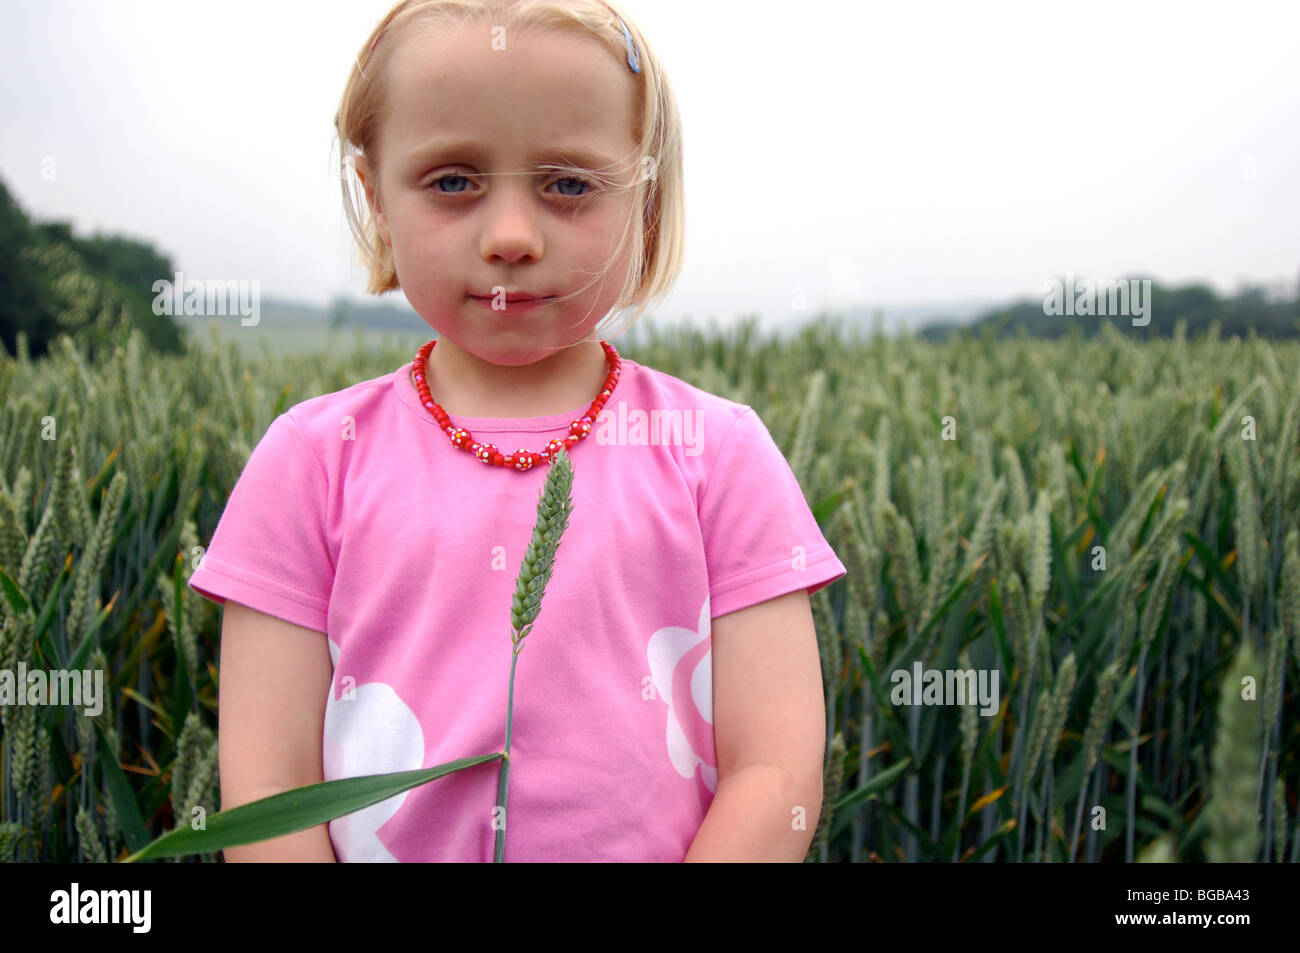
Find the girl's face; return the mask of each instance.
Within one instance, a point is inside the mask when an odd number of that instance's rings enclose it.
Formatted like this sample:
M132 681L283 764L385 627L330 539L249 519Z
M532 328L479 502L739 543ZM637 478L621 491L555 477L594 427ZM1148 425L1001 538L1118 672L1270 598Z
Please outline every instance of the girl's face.
M392 247L397 278L412 307L440 334L485 361L499 365L528 365L585 339L617 300L630 259L630 243L610 260L634 200L634 189L596 191L599 182L586 186L566 173L537 171L545 162L598 170L625 185L631 184L636 87L633 74L594 39L566 33L514 32L504 38L508 50L495 49L491 25L469 24L456 28L415 30L398 45L390 62L385 111L379 128L377 177L361 156L355 161L380 233ZM585 292L569 301L521 307L513 303L516 296L558 296L591 284ZM509 302L503 311L493 308L494 288L504 288ZM518 175L477 175L498 172L524 172Z

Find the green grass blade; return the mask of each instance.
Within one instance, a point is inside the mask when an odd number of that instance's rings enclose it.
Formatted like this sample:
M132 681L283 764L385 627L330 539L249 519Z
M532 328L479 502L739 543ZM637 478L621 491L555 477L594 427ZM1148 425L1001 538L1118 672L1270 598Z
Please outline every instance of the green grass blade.
M859 644L858 653L874 691L873 701L881 717L876 727L887 734L894 751L904 757L911 757L911 746L905 730L899 725L898 709L890 703L890 693L883 689L879 681L875 668L868 655Z
M9 577L4 571L0 569L0 588L3 588L4 594L15 615L20 615L26 612L30 606L30 602L20 589L14 580Z
M1017 821L1012 817L1002 824L993 835L969 855L960 860L965 864L976 860L994 847L1003 839L1013 832L1017 825Z
M179 828L136 850L125 862L212 852L231 847L259 842L303 830L356 811L450 773L504 757L502 752L462 759L419 770L341 779L307 785L208 816L205 829Z
M1194 549L1202 564L1206 567L1206 571L1231 598L1233 604L1241 605L1241 596L1237 582L1227 572L1209 545L1197 535L1189 531L1182 531L1182 536Z
M106 754L112 750L97 719L94 723L101 747L101 753L95 762L103 767L105 784L124 838L130 850L139 850L147 844L148 834L133 792L125 775L115 758Z
M94 622L90 627L66 667L69 671L83 671L86 661L90 654L98 631L111 611L117 594L102 608ZM62 722L67 706L52 706L47 706L42 716L44 726L49 730L56 724ZM106 693L110 691L109 673L104 673L104 689Z
M174 627L174 656L175 660L172 708L172 721L178 736L181 728L193 706L194 688L190 683L188 668L184 655L182 641L184 603L183 596L184 581L182 572L184 563L184 554L177 554L173 569L173 605L175 612L175 619L169 621Z
M64 664L57 654L53 641L51 625L64 581L68 575L66 558L64 566L55 580L53 587L36 622L33 636L40 644L43 659L54 668L65 668Z
M926 831L907 819L897 805L882 800L879 805L890 815L891 819L905 827L915 835L926 853L933 859L937 857L937 847Z
M832 807L837 812L866 800L876 798L898 780L911 762L909 758L904 758L897 763L881 771L863 786L850 793L833 803Z
M993 624L993 634L1006 671L1009 678L1014 669L1014 665L1010 649L1008 645L1002 606L997 587L996 578L990 581L990 614Z

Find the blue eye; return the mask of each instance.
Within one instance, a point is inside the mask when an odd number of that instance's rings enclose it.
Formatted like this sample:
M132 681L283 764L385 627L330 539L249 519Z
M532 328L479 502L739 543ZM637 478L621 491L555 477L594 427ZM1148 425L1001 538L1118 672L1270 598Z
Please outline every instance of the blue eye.
M466 194L467 189L444 189L437 186L450 181L460 180L466 182L472 182L471 176L457 173L452 173L435 178L426 186L427 190L444 195L455 195ZM569 198L580 198L597 190L595 186L591 181L578 176L566 175L556 178L552 184L564 182L575 183L580 190L559 193L564 197Z
M441 177L430 182L428 188L443 194L461 194L463 190L454 190L450 192L444 192L440 189L435 188L438 184L446 182L450 180L460 180L469 181L466 176L458 174L449 174Z
M573 176L565 176L556 180L556 183L563 182L567 182L576 183L580 186L588 190L594 190L593 184L584 178ZM580 197L586 194L586 192L569 193L566 197Z

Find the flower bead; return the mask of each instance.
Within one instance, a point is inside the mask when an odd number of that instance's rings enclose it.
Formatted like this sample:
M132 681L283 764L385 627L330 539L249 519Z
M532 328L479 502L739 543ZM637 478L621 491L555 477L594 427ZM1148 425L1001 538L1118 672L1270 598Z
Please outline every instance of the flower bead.
M569 430L571 436L581 438L589 434L591 429L591 423L586 417L580 420L576 420L571 423Z
M547 459L553 457L558 451L566 446L564 441L557 438L548 442L544 451Z
M520 447L513 455L513 467L517 470L527 470L532 468L535 462L532 453L526 449Z
M453 445L459 448L467 446L472 439L470 432L464 428L458 427L453 429L450 438Z
M495 446L489 443L481 443L474 452L477 458L483 462L487 463L491 463L498 450Z

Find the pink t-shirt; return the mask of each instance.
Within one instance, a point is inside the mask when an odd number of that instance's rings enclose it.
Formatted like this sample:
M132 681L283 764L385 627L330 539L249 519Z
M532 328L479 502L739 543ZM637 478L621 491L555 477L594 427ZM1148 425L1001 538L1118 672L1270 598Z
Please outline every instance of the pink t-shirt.
M814 592L847 572L822 534L784 457L754 410L625 358L620 379L590 435L571 450L573 509L536 622L518 657L515 679L506 861L682 861L718 787L712 709L711 619L802 589ZM334 672L324 717L323 780L418 769L503 750L511 655L510 608L520 564L533 530L546 465L522 472L489 466L453 446L417 397L407 364L393 373L299 403L274 419L248 460L189 586L217 603L229 599L326 635ZM328 824L338 861L493 861L499 760L442 777ZM586 409L520 419L451 418L503 452L543 448Z

